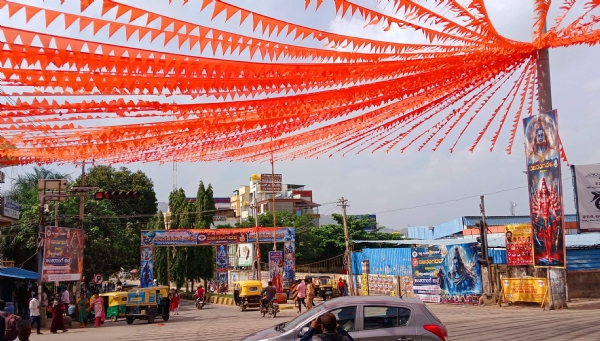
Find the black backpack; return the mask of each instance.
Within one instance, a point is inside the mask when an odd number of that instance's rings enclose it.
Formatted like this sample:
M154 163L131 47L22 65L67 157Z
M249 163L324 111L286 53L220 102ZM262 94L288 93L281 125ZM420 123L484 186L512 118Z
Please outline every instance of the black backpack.
M312 339L314 341L343 341L343 337L342 335L337 333L338 332L327 332L329 333L324 333L313 336Z

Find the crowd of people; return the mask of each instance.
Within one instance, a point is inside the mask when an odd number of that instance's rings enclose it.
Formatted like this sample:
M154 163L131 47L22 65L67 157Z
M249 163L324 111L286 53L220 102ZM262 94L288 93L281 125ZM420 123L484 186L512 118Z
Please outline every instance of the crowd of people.
M317 286L314 281L312 277L308 277L303 280L302 279L298 279L295 284L295 289L292 289L297 292L297 296L294 298L294 302L297 309L298 309L298 313L302 313L302 305L308 310L312 309L314 306L314 298L316 294ZM348 285L346 280L340 277L337 284L338 296L348 296Z

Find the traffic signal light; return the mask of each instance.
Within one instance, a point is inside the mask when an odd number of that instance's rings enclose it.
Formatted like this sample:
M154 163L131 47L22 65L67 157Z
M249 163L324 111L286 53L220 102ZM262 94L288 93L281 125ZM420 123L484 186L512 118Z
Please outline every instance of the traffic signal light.
M94 198L97 200L105 200L122 199L140 199L141 195L140 192L135 192L114 191L110 192L96 192Z
M481 265L486 266L488 265L488 253L486 233L487 231L487 224L484 224L482 220L481 220L475 224L479 228L480 236L476 238L477 242L477 249L478 261Z

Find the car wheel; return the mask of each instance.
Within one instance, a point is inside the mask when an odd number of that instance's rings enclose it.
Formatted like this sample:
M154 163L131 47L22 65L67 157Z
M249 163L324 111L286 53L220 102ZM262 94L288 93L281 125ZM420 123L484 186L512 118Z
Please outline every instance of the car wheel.
M148 323L150 324L154 323L155 317L154 315L149 315L148 318Z
M129 325L133 324L134 320L134 318L132 317L126 317L126 323Z
M114 316L111 316L110 320L112 321L110 322L117 322L118 318L116 315L112 315Z
M163 321L165 321L165 322L169 320L169 316L162 316Z

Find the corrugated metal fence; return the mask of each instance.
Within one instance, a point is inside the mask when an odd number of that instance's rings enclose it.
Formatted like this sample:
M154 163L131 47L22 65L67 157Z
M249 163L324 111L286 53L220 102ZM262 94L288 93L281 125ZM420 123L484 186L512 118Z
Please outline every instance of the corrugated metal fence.
M582 270L600 270L600 249L583 249L579 250L567 250L567 270L573 270L571 271Z
M370 264L370 273L374 274L400 276L412 276L411 255L411 248L405 247L407 248L393 248L371 249L363 249L362 252L352 252L352 265L353 274L358 275L362 275L362 268L361 264L363 259L368 259Z

